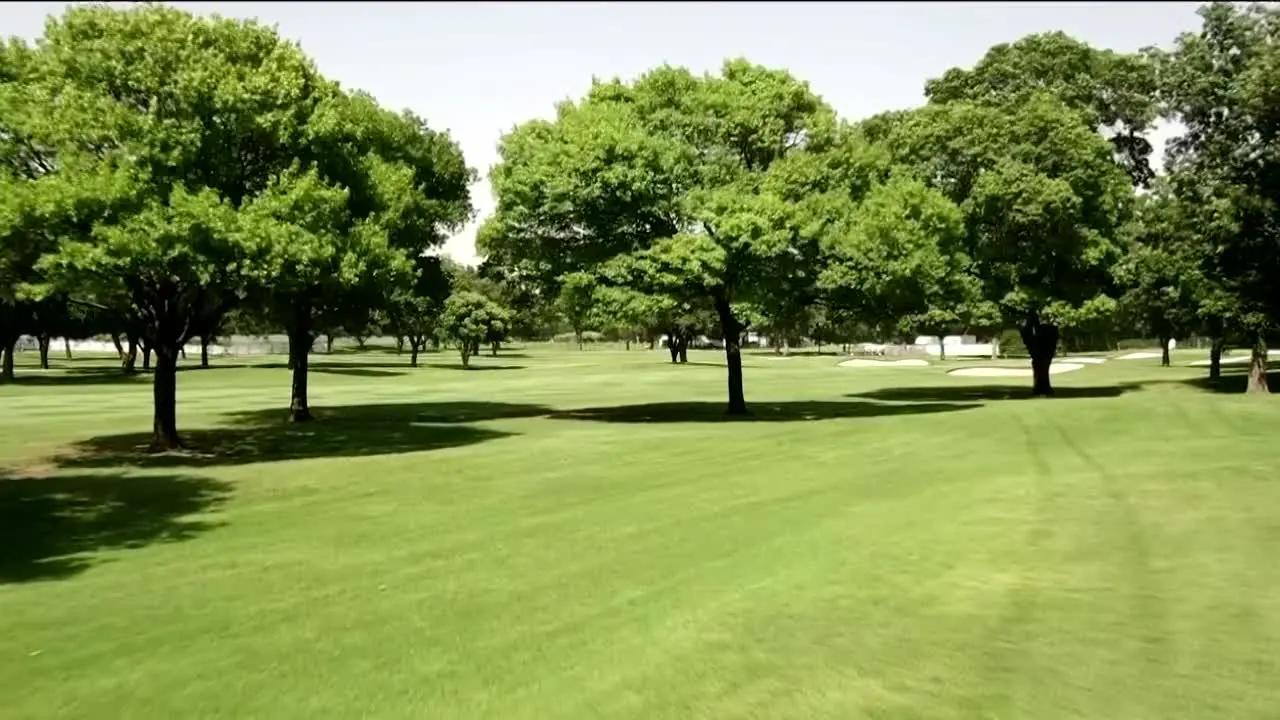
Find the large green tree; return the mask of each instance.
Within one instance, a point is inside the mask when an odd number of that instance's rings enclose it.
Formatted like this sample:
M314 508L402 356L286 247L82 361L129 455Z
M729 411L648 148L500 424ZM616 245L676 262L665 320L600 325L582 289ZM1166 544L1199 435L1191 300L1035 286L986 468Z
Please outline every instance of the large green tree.
M156 354L154 445L160 449L180 446L176 420L176 361L180 348L215 315L244 293L254 254L239 226L238 209L272 183L299 156L306 121L314 110L320 78L300 50L257 23L198 17L163 6L145 5L122 10L99 6L76 7L49 22L32 61L44 113L69 129L59 134L58 150L98 159L94 177L109 178L107 195L127 198L84 233L62 233L57 244L37 265L51 289L125 299L138 322L142 343Z
M896 158L961 209L964 216L963 255L967 258L969 274L980 282L982 299L997 304L1006 318L1017 323L1032 360L1034 395L1052 395L1049 367L1056 350L1063 318L1074 317L1094 299L1111 290L1111 269L1120 256L1119 233L1132 204L1131 179L1113 159L1113 149L1093 125L1093 120L1045 90L1005 105L961 100L931 104L894 123L887 140Z
M1169 166L1184 179L1179 189L1188 202L1204 205L1209 196L1225 211L1209 236L1214 244L1203 268L1207 278L1235 302L1234 319L1253 350L1247 391L1267 393L1267 337L1280 319L1280 192L1280 24L1280 11L1274 5L1215 2L1200 8L1203 25L1199 32L1182 34L1169 53L1154 53L1162 96L1168 112L1186 127L1186 133L1170 141Z
M637 259L630 276L635 288L654 294L697 295L713 304L725 346L730 414L747 413L740 351L741 321L734 313L734 303L778 296L800 274L811 270L817 254L817 237L801 232L804 223L797 204L778 188L787 185L790 161L829 144L836 123L832 111L803 83L786 73L738 60L726 62L718 75L697 76L684 69L665 66L651 71L633 83L597 81L583 101L562 103L554 121L530 121L503 137L500 162L490 175L499 204L486 235L488 247L509 258L530 260L553 276L575 271L588 271L624 255Z

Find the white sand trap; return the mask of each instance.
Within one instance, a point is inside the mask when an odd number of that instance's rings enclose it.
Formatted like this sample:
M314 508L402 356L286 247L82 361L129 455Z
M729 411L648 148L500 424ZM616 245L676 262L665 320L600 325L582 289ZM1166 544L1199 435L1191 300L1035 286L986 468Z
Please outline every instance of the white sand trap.
M1156 359L1161 357L1161 353L1157 352L1135 352L1114 358L1117 360L1135 360Z
M949 375L973 377L1031 377L1033 373L1030 368L972 367L974 368L963 368L950 371ZM1083 369L1084 365L1076 363L1052 363L1048 372L1052 375Z
M839 363L839 367L856 367L867 368L876 367L881 368L904 367L926 367L930 365L927 361L919 359L906 359L887 361L864 359L851 359Z
M1091 357L1064 357L1053 360L1053 364L1060 364L1064 363L1071 364L1101 364L1107 361L1105 358Z

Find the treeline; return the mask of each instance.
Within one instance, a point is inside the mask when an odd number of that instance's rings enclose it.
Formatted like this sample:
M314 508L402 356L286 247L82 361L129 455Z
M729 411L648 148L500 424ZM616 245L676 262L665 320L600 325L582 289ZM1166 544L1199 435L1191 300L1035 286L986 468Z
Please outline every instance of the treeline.
M1035 393L1051 394L1048 366L1064 337L1101 337L1117 326L1160 339L1197 334L1213 338L1215 359L1230 345L1253 348L1249 389L1266 391L1266 343L1280 314L1280 218L1276 210L1280 157L1278 11L1221 3L1204 7L1202 30L1177 38L1171 50L1124 54L1093 48L1058 32L993 47L972 69L954 69L927 83L925 106L856 121L840 118L810 87L787 72L733 59L711 76L663 65L632 82L598 80L583 99L558 105L555 119L527 121L504 136L490 177L499 205L477 234L482 267L461 275L433 251L475 215L468 188L477 178L449 134L325 78L299 48L256 22L200 17L160 5L75 7L49 21L39 43L10 40L0 48L0 352L4 377L11 377L17 337L116 337L127 369L138 354L154 356L155 447L176 447L176 359L193 337L207 343L235 327L279 329L290 337L291 419L307 420L307 357L317 336L340 327L357 338L376 331L402 338L413 355L439 338L468 358L511 337L596 331L645 343L666 335L675 358L699 334L724 340L730 412L747 411L739 350L748 334L840 340L963 333L996 336L1014 327L1032 359ZM1159 119L1179 121L1187 130L1170 144L1163 176L1152 172L1149 133Z
M839 117L808 85L787 72L733 59L714 75L663 65L633 81L597 80L584 98L558 104L554 120L531 120L503 136L491 179L499 204L478 235L478 247L491 263L556 297L588 326L589 307L624 326L677 328L683 318L712 316L725 343L730 412L746 412L740 357L741 338L754 327L794 328L818 316L892 335L972 333L994 337L1013 327L1032 359L1034 394L1051 395L1049 365L1064 336L1104 338L1116 332L1165 339L1195 334L1213 338L1214 363L1229 344L1252 348L1249 390L1266 391L1266 343L1280 317L1280 219L1276 205L1280 163L1278 10L1217 3L1202 7L1203 28L1175 39L1172 49L1127 54L1097 49L1059 33L1038 34L994 47L972 69L952 69L926 84L926 105L853 122ZM1149 133L1162 118L1186 127L1169 145L1163 176L1152 171Z

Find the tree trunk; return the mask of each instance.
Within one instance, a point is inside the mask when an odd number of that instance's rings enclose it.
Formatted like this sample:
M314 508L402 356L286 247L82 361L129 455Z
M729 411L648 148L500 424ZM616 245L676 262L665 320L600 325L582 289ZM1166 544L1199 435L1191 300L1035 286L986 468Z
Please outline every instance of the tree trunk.
M1044 324L1039 321L1038 314L1033 312L1028 317L1026 322L1020 331L1023 341L1031 356L1033 375L1032 397L1052 397L1053 391L1049 370L1057 347L1059 336L1059 330L1055 325Z
M148 346L144 344L142 349L143 355L143 370L151 370L151 363L152 349Z
M305 422L312 419L308 399L308 366L309 352L314 338L310 332L311 313L310 302L301 299L295 306L294 320L289 335L289 351L292 362L292 376L290 410L290 422Z
M181 346L180 346L178 350L180 355L183 360L186 360L185 344Z
M1161 349L1161 367L1170 367L1171 363L1170 358L1169 342L1170 338L1162 336L1160 339Z
M1209 378L1213 381L1219 380L1221 376L1221 359L1225 346L1225 340L1221 338L1213 338L1210 350Z
M584 349L584 346L582 334L580 331L575 331L575 337L578 348L580 351Z
M137 372L136 365L138 354L138 338L131 334L127 336L128 344L128 349L123 358L121 367L123 372L130 375Z
M397 335L396 337L397 351L397 355L403 352L405 344L405 337L401 335Z
M656 338L650 338L648 342L649 350L653 351L656 347Z
M669 333L668 336L667 347L673 364L677 363L679 358L679 346L676 334L674 333Z
M491 345L491 356L495 358L498 354L500 347L500 342L492 342Z
M40 365L42 370L49 370L49 354L51 339L48 333L42 333L38 335L38 342Z
M679 363L688 363L688 348L689 340L687 336L683 336L678 340L679 356Z
M789 355L790 351L789 340L784 336L781 341L780 347L781 351L781 355L785 357ZM727 336L726 338L726 346L727 344ZM737 335L735 332L735 338Z
M116 332L111 334L113 344L117 352L118 360L124 360L124 350L122 346L120 335Z
M415 339L411 341L411 353L410 366L414 368L418 368L418 360L420 345L418 340Z
M725 351L728 370L728 402L727 413L731 415L748 415L743 388L743 377L739 339L740 328L737 320L733 315L727 298L716 298L715 303L720 322L725 345Z
M0 349L0 377L0 382L10 382L14 380L14 357L18 336L15 335L5 338L3 345Z
M460 350L461 362L464 369L469 369L469 362L471 355L471 347L469 342L463 341L460 345Z
M945 346L945 340L943 336L939 335L939 348L940 352L939 359L941 361L946 361Z
M156 347L156 368L153 378L153 395L154 403L152 451L164 451L180 448L181 444L176 425L176 349Z
M201 335L200 338L201 353L200 366L203 368L209 368L209 363L208 352L209 338L205 335Z
M631 339L627 337L624 341L624 350L629 351L631 346Z
M1263 333L1257 333L1252 344L1248 381L1246 393L1269 394L1267 374L1267 367L1268 351L1266 339Z
M331 333L326 333L326 354L332 354L333 338Z
M70 344L70 340L68 337L64 337L64 351L66 359L71 360L73 357L71 348Z

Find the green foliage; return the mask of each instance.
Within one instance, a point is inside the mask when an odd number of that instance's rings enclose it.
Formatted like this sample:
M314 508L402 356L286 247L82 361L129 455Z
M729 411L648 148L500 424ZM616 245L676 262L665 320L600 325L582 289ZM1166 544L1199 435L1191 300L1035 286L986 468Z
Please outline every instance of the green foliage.
M479 352L481 345L501 342L505 339L509 322L509 314L490 299L473 291L464 290L451 295L445 302L440 321L440 331L443 337L457 346L464 367L469 367L470 358Z
M1022 338L1021 333L1015 329L1005 329L999 333L997 338L999 353L1001 357L1008 358L1022 358L1029 357L1029 353Z

